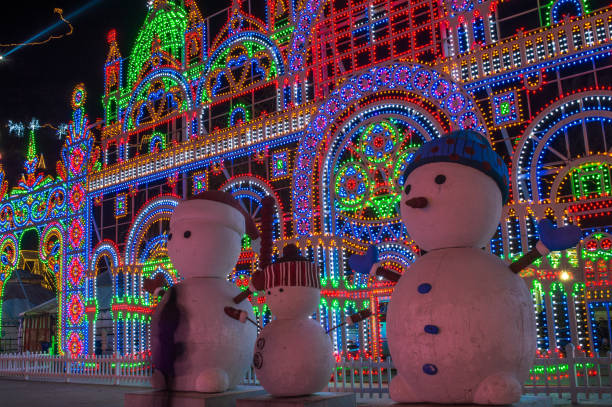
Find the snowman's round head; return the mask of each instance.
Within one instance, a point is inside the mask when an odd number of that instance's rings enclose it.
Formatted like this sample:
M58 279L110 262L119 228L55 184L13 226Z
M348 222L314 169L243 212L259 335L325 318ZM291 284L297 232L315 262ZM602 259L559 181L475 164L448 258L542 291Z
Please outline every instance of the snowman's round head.
M283 257L263 270L254 274L251 282L256 290L264 290L266 297L266 302L273 315L280 319L293 319L309 317L317 310L320 300L320 281L318 268L300 254L299 249L291 243L283 249Z
M272 314L279 319L295 319L306 318L313 314L318 308L321 296L320 289L312 287L296 286L275 286L266 290L266 302Z
M502 206L508 195L507 168L501 159L491 148L485 138L472 131L459 131L429 142L420 148L406 170L406 178L400 204L401 217L410 235L420 247L426 250L454 247L484 247L495 232L500 220Z
M229 274L235 265L241 250L242 238L246 232L256 233L256 229L250 218L239 206L231 195L220 191L208 191L189 200L181 202L176 208L170 220L170 229L168 233L168 250L169 256L178 272L183 278L198 277L215 277L224 278Z

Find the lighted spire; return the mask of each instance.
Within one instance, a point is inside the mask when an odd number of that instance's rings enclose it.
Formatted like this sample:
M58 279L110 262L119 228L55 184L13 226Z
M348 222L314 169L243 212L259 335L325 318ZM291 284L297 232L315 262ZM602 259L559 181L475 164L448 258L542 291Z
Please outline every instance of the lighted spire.
M204 23L201 13L195 1L193 0L186 0L185 5L187 9L189 18L188 23L187 29L190 30L198 28L202 24Z
M29 135L27 151L26 156L26 160L29 162L39 159L37 157L36 145L35 136L35 128L31 125Z
M121 54L117 42L117 34L115 29L113 29L108 32L107 37L107 42L109 45L109 50L108 55L106 61L107 64L113 61L121 59Z

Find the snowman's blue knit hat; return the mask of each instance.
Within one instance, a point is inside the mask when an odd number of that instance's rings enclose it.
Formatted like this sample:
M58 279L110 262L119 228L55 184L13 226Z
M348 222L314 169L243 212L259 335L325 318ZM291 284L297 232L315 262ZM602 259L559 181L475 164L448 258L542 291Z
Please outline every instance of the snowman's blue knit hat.
M509 179L507 166L502 159L491 147L487 139L480 134L472 130L457 130L427 142L419 148L405 170L404 179L417 168L425 164L436 162L452 162L462 164L476 169L491 177L497 184L502 194L502 200L505 205L509 196Z

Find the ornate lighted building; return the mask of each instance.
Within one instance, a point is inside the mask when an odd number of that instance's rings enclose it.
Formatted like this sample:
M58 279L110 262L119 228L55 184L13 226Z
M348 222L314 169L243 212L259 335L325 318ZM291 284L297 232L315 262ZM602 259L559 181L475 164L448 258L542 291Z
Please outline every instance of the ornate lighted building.
M166 245L169 216L179 201L209 188L229 191L258 220L262 198L272 195L276 202L273 231L277 251L293 241L320 267L324 296L316 319L329 328L360 308L370 307L375 315L358 326L334 331L333 344L338 353L377 358L387 356L385 310L393 285L352 274L346 259L375 243L386 265L406 274L419 251L398 218L398 203L404 168L420 144L454 129L473 128L487 135L510 169L512 195L488 250L508 261L531 248L537 240L536 220L547 217L561 225L572 222L581 226L585 238L575 250L555 252L522 273L533 294L540 350L556 350L571 342L589 352L609 349L612 253L611 216L612 80L612 6L605 0L500 1L456 0L235 0L226 11L203 18L195 0L153 0L136 41L129 50L114 30L108 34L108 55L104 69L104 122L100 130L89 127L83 107L85 88L77 86L72 97L74 115L54 180L37 169L38 156L32 133L23 179L11 189L2 181L0 291L19 260L21 235L33 228L39 236L40 258L56 276L58 306L57 339L60 352L76 355L107 351L127 356L147 352L152 300L142 287L143 279L162 274L170 285L180 280L168 259ZM258 260L245 237L243 253L230 279L245 288ZM264 324L270 319L263 294L250 299ZM112 329L98 321L108 309L112 318ZM105 277L112 286L112 296L103 295Z

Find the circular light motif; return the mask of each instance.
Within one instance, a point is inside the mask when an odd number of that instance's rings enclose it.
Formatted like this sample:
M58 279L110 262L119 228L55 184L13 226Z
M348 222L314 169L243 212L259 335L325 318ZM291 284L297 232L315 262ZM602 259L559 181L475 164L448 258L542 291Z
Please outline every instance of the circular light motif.
M402 86L406 86L410 80L411 78L411 72L409 68L404 66L401 66L396 69L394 76L395 76L395 81L398 85Z
M430 72L423 70L419 70L415 75L413 80L413 84L415 88L419 90L423 90L427 88L430 85L432 77Z
M335 115L338 111L340 108L340 104L338 99L334 98L332 98L327 102L325 107L326 113L326 114L331 115Z
M310 206L308 198L305 196L300 196L296 201L296 208L297 212L302 213L306 213L308 210Z
M341 167L336 176L335 185L335 191L338 202L344 210L352 210L360 208L366 199L368 192L368 175L366 169L360 164L356 162L348 162Z
M602 249L606 250L610 250L612 247L612 240L608 239L610 238L606 238L602 240L601 240L600 244Z
M586 249L590 251L594 251L597 250L597 241L595 240L590 240L586 242Z
M389 83L391 79L391 73L389 69L385 67L378 69L376 73L376 82L378 86L387 86Z
M433 84L432 89L432 94L437 100L444 99L449 94L450 90L450 85L448 81L443 79L440 79Z
M397 129L391 124L388 122L385 121L371 124L366 128L361 137L361 151L365 154L365 158L372 163L383 163L388 161L391 154L397 146L399 137Z
M71 100L72 108L75 110L82 107L84 104L86 100L86 96L87 96L84 86L85 85L81 83L75 87L74 91L73 91Z
M369 74L365 74L361 76L360 76L357 82L358 89L362 92L366 92L370 90L372 87L373 80L371 75Z
M466 102L464 96L458 93L455 93L449 97L447 104L447 107L451 114L457 114L463 110L465 106Z
M323 130L326 127L327 123L327 118L323 115L318 115L315 119L315 123L314 121L315 127L315 131L319 132Z
M462 129L471 129L475 128L477 124L477 120L474 113L472 112L467 112L460 117L458 121L459 124Z
M297 227L298 232L300 235L304 235L310 232L310 222L308 219L304 218L298 222Z
M340 94L344 102L350 102L355 96L355 89L353 85L351 84L347 84L341 89Z

